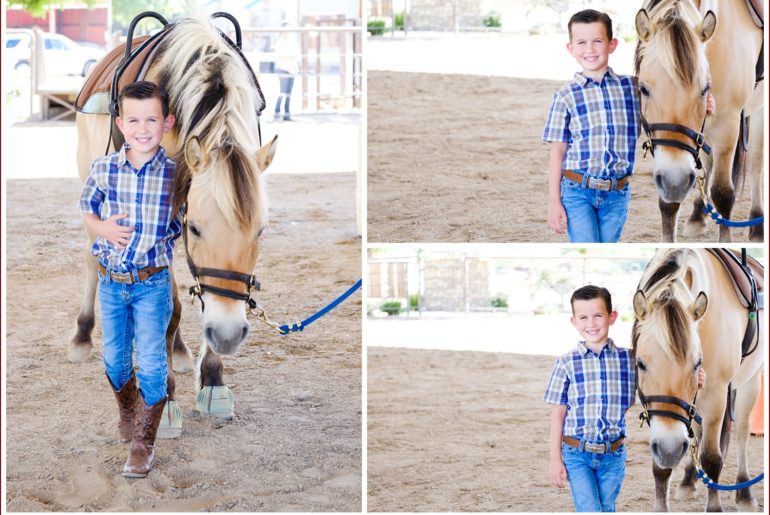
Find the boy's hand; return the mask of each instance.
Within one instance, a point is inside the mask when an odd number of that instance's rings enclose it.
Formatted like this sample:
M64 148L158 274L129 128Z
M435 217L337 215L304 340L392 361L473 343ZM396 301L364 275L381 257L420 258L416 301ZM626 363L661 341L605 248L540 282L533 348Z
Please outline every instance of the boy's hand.
M706 380L706 374L705 370L702 366L698 368L698 389L702 388L705 384Z
M548 226L557 234L564 234L567 226L567 217L563 206L560 200L549 202L548 211Z
M99 225L99 234L111 243L115 245L119 248L125 248L134 230L134 226L123 226L118 224L118 220L125 218L129 215L125 214L116 214L103 221Z
M708 91L706 97L706 116L709 116L714 112L715 108L715 101L714 97L710 91Z
M549 477L552 485L558 488L563 488L566 486L567 478L567 473L560 456L553 458L549 461Z

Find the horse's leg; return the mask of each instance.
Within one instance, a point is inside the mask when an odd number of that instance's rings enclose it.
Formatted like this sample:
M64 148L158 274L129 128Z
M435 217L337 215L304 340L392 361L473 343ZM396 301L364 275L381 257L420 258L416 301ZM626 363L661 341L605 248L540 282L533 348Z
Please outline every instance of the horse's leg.
M167 372L167 402L164 408L157 434L157 438L176 438L180 436L183 422L183 414L181 409L175 399L175 386L176 388L174 369L174 345L181 316L181 303L179 303L175 280L172 273L173 312L168 325L165 338L166 342Z
M739 126L740 120L736 118L735 120L720 120L721 124L720 129L725 135L721 141L729 142L718 149L714 149L715 154L711 171L712 180L710 187L710 194L713 204L717 211L723 218L730 219L736 196L732 177L733 161L739 135ZM725 225L719 224L719 242L728 243L732 241L731 230Z
M751 199L750 219L758 218L763 216L763 171L764 149L763 141L764 129L764 109L759 109L751 114L749 121L750 126L749 135L749 157L747 166L747 170ZM750 240L754 242L763 242L763 230L764 224L759 224L750 227L749 232Z
M723 465L723 457L721 448L726 446L725 436L723 434L725 417L729 416L726 412L726 396L720 396L707 411L720 415L703 421L703 437L701 445L700 460L701 467L708 477L718 483ZM708 498L706 511L723 511L718 490L708 489Z
M655 498L653 510L656 512L669 512L668 492L672 469L664 469L657 466L653 460L652 466L655 483Z
M174 309L171 322L169 328L169 332L173 324L174 331L167 334L167 341L171 337L171 347L168 352L173 358L173 370L176 372L189 372L194 370L194 365L192 353L182 340L180 331L178 329L182 309L174 276L172 274L172 282Z
M748 441L750 433L750 420L751 412L757 400L761 386L761 374L759 370L753 378L737 390L735 411L736 421L734 428L736 437L737 471L736 484L741 483L749 480L748 453ZM756 511L758 505L749 487L736 491L736 498L737 512Z
M695 464L688 457L687 462L682 479L676 490L675 497L676 501L688 501L694 499L696 495L696 486L697 480ZM702 433L700 425L694 424L693 428L696 434L697 442L701 440Z
M95 324L95 299L98 282L97 277L98 262L95 256L90 253L92 243L89 241L86 248L86 255L85 259L86 271L84 294L77 320L77 332L70 342L68 357L69 361L74 362L84 362L90 357L93 349L93 344L91 335Z
M234 395L225 384L223 378L223 363L221 357L210 350L204 341L202 347L196 375L196 384L199 389L197 400L199 413L206 415L211 415L213 424L215 428L232 419L234 415Z
M703 210L705 205L701 196L697 194L693 201L692 211L685 225L683 233L684 236L690 238L696 238L704 235L706 228L705 214Z
M661 216L661 242L676 242L676 237L677 217L680 206L680 203L667 203L660 199L659 200L659 208Z

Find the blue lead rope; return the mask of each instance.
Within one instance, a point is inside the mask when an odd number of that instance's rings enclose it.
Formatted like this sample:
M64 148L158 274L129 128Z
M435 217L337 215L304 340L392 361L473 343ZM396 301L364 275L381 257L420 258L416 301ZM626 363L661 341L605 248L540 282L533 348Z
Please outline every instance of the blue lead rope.
M744 227L753 226L764 222L764 216L744 221L732 221L721 216L712 204L708 203L703 207L703 212L707 214L719 225L724 225L728 227Z
M283 336L293 332L301 332L306 327L336 307L358 289L362 286L362 280L360 277L355 284L331 303L316 313L302 321L290 325L288 324L281 325L277 328Z
M707 487L716 490L738 490L746 488L764 479L764 472L755 478L735 485L722 485L715 482L708 477L704 471L699 469L696 474L698 478L702 480Z

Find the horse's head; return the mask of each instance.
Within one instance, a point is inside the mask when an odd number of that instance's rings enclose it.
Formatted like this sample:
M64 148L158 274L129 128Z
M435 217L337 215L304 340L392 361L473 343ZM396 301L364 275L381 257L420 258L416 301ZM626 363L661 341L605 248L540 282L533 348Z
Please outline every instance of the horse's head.
M690 428L694 415L688 408L694 409L694 401L697 391L697 374L702 362L701 346L696 323L704 316L708 303L706 293L700 292L694 297L682 278L674 279L665 279L647 294L641 289L636 292L633 301L636 317L633 330L633 340L637 369L637 389L650 426L649 443L655 463L662 468L674 468L686 453L689 446Z
M654 157L653 177L660 199L668 203L681 203L695 183L703 140L702 129L706 115L706 96L711 86L709 68L704 45L713 37L717 18L711 10L702 16L691 2L683 0L672 2L659 2L648 11L642 8L636 15L636 28L639 38L636 54L636 73L639 84L643 125L646 135L645 149L651 151Z
M253 272L260 249L260 236L267 224L266 206L260 174L269 166L275 152L276 138L252 154L247 154L240 148L233 146L222 146L215 148L203 148L196 137L186 142L181 173L186 173L189 178L185 231L186 250L191 270L200 287L199 293L202 303L203 331L206 344L217 354L233 354L248 334L249 326L246 317L247 299L251 293Z

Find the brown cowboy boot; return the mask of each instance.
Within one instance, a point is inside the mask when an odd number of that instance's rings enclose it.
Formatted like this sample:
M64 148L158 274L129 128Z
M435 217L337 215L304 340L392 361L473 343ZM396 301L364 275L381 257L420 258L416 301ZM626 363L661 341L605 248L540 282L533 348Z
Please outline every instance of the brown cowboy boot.
M120 390L115 390L108 376L108 380L118 402L120 416L119 427L120 442L126 443L131 441L134 428L134 415L137 397L136 381L133 373L131 377Z
M147 476L152 467L154 456L154 446L157 431L166 401L166 397L152 406L147 406L141 393L138 398L134 431L128 459L124 466L123 476L131 478L142 478Z

